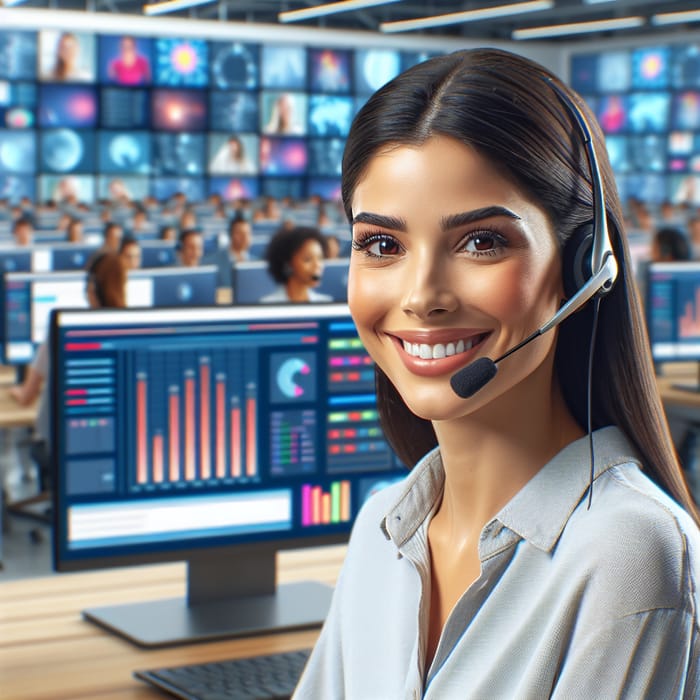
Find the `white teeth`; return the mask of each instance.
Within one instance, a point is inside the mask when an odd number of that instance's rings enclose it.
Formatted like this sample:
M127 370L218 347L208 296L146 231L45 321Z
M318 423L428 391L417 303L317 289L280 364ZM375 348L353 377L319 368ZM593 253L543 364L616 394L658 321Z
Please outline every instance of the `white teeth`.
M446 344L438 343L434 345L413 343L406 340L402 341L404 349L409 355L423 359L441 359L465 352L471 350L475 341L473 337L466 341L460 340L455 343L451 342Z

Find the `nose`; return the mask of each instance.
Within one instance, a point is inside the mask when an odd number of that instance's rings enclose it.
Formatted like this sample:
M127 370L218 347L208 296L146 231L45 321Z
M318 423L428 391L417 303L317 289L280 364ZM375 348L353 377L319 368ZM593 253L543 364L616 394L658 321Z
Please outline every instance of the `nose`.
M447 261L438 256L421 256L414 259L413 264L407 265L405 283L405 293L402 300L402 309L405 314L421 319L425 319L453 312L458 308L458 298L450 281Z

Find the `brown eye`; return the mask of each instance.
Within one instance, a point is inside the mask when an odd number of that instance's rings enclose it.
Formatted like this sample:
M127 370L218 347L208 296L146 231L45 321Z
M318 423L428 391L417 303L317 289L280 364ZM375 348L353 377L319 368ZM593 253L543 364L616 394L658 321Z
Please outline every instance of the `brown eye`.
M504 237L497 233L489 231L472 232L467 238L463 245L463 250L468 253L474 256L485 255L493 256L500 252L507 247L507 241Z
M398 254L400 250L398 243L394 240L390 238L385 238L383 237L378 240L376 240L368 246L367 250L373 254L379 256L389 256Z
M480 251L484 251L489 250L493 247L494 243L492 238L478 235L470 240L475 250Z

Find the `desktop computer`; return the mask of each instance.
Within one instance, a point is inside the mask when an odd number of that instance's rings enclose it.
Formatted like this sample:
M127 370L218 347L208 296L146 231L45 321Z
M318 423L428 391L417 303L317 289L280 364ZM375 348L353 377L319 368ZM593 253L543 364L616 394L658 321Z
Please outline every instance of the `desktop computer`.
M374 367L358 337L347 307L341 304L305 305L278 305L168 309L54 310L51 331L53 447L55 478L54 564L61 571L173 561L187 561L187 597L86 610L85 618L142 646L155 646L321 625L332 595L327 586L311 582L280 585L276 583L276 551L345 542L358 511L371 493L405 477L406 471L383 438L374 396Z

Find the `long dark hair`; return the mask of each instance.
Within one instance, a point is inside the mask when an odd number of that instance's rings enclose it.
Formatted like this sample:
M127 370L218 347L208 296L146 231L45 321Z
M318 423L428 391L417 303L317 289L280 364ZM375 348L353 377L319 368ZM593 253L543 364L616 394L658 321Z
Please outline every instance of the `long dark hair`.
M697 519L697 512L679 466L656 385L647 336L624 231L621 206L600 127L583 101L544 67L523 57L498 49L472 49L434 58L409 69L374 94L354 118L343 157L342 194L348 220L352 219L351 205L354 191L373 156L395 145L420 145L433 135L443 134L470 146L499 167L505 176L541 204L552 221L561 249L577 227L593 218L590 173L582 140L576 125L544 77L548 76L579 105L591 126L606 196L606 214L619 271L614 288L601 302L593 374L593 429L616 424L638 450L648 474ZM591 303L560 326L554 364L564 397L579 425L586 426L586 374L588 347L592 329L592 307ZM412 413L384 373L377 367L376 376L378 407L386 436L400 459L410 466L438 443L431 424Z

